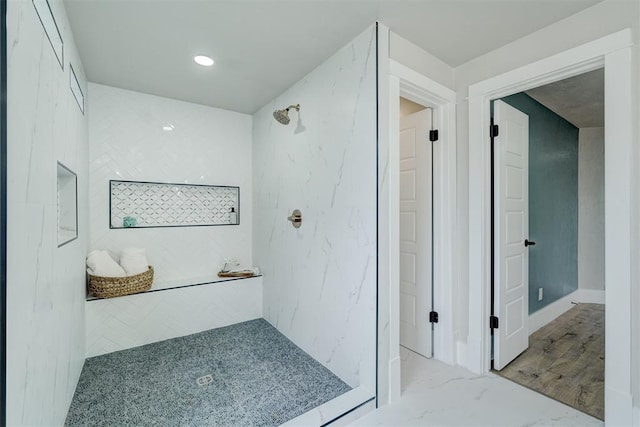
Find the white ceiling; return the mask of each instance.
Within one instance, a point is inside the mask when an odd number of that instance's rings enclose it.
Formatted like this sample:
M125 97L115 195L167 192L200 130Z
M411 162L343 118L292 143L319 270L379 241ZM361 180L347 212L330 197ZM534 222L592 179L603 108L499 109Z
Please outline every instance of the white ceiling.
M377 20L445 62L454 67L597 3L602 0L391 0L383 1L353 0L298 1L238 0L63 0L88 79L94 82L251 114L277 96ZM192 57L197 54L209 55L217 61L211 69L194 65Z
M597 70L526 91L526 93L537 101L568 121L578 128L599 127L604 127L604 69Z

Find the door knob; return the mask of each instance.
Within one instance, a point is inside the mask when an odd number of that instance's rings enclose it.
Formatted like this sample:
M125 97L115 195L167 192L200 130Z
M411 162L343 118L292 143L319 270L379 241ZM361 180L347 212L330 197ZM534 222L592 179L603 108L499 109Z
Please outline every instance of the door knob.
M530 241L527 239L525 239L524 243L525 247L532 246L536 244L534 241Z

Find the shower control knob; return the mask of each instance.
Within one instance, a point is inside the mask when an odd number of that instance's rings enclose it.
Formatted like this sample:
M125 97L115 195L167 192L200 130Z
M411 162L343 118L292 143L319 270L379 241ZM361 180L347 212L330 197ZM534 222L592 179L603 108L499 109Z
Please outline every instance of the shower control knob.
M296 209L292 212L292 213L287 219L291 222L293 227L297 228L301 228L300 227L302 223L302 214L300 210Z

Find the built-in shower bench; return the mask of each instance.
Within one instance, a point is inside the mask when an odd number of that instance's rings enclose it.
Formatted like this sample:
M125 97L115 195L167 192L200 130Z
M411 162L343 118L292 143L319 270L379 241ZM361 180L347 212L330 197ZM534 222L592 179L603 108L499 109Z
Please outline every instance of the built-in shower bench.
M249 277L221 277L211 275L207 276L203 276L187 279L179 279L163 280L156 282L154 282L151 289L140 294L146 294L154 292L164 291L188 287L209 285L213 285L219 283L233 281L251 279L258 277L262 277L262 275L258 275ZM99 300L104 299L87 294L86 300L89 301ZM123 297L130 296L132 295L126 295Z
M88 297L85 305L86 315L86 356L90 357L225 326L262 317L262 275L245 278L220 278L216 276L208 276L185 280L159 281L147 292L106 299Z

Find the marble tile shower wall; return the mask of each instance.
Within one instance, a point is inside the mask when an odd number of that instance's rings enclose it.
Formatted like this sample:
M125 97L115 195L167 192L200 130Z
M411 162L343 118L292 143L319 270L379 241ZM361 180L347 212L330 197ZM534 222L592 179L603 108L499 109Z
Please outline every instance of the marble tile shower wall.
M376 228L376 75L375 32L373 27L360 35L283 94L256 113L253 118L254 197L254 260L264 272L264 317L286 336L353 387L362 386L371 391L375 390ZM277 123L272 116L272 111L297 103L301 104L300 114L290 111L291 122L287 127ZM286 218L296 208L301 210L304 219L300 229L293 228Z
M62 425L83 365L85 352L84 332L85 282L84 258L87 250L88 222L88 140L87 119L81 112L70 89L70 62L78 76L82 90L86 93L84 74L61 0L49 0L64 43L64 69L58 62L31 1L9 1L7 12L7 36L8 56L8 163L7 196L8 200L7 355L7 425ZM57 248L57 229L56 160L77 172L79 239Z
M155 268L154 287L161 287L163 283L187 283L189 279L215 275L224 257L236 257L246 266L252 265L251 240L252 221L251 116L201 105L90 83L89 88L90 183L91 233L90 245L92 249L105 248L116 252L129 246L146 248L149 261ZM240 186L240 225L223 226L133 229L109 229L109 183L111 179L124 180ZM162 130L164 126L174 127L171 131Z

